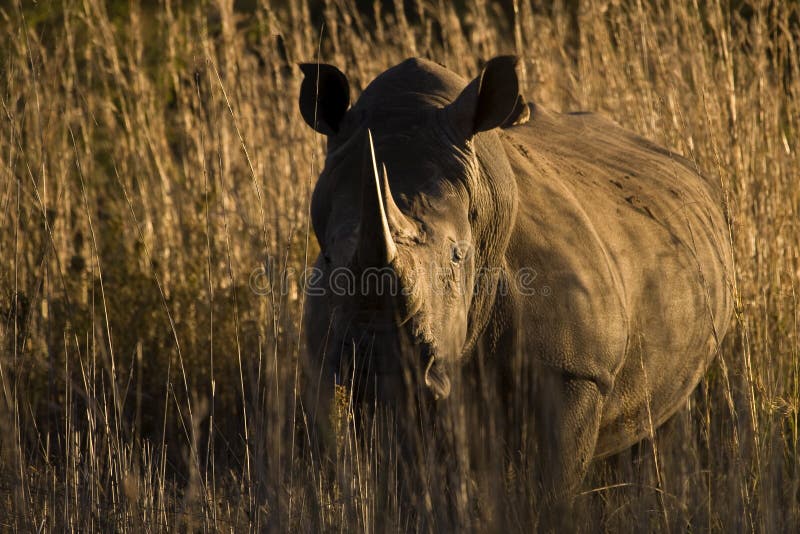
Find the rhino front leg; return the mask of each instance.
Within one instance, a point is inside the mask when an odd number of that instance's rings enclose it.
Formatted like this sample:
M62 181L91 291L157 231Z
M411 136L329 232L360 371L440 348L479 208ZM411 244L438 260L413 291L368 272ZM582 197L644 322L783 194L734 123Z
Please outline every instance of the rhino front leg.
M602 413L603 396L593 380L554 373L547 373L540 379L536 405L536 425L537 461L542 497L540 510L561 508L567 505L587 472L588 466L594 455Z

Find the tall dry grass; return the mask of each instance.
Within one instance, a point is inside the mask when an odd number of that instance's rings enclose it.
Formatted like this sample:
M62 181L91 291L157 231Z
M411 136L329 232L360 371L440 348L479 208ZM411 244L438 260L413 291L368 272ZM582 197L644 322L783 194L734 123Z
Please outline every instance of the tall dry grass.
M233 0L147 4L85 0L76 2L3 5L0 9L0 408L0 522L3 530L157 531L188 530L426 530L528 528L535 504L525 475L509 469L492 441L497 423L456 405L441 426L454 453L443 463L431 452L404 466L391 422L381 418L362 428L343 417L334 462L320 470L300 395L302 278L295 276L317 251L308 223L308 200L323 159L323 141L304 125L295 106L301 77L292 64L319 57L344 69L356 89L408 55L430 57L469 77L493 54L514 52L524 57L526 90L533 100L556 110L593 109L685 155L722 184L737 266L730 283L736 297L736 318L708 374L689 402L654 438L593 467L574 504L576 530L614 530L791 531L800 525L800 452L798 448L800 397L800 155L800 16L796 3L664 1L509 2L503 10L487 0L468 1L458 12L447 1L396 1L364 13L347 0L311 5L299 0L271 2L237 13ZM474 466L476 448L490 461ZM408 486L409 470L422 484Z

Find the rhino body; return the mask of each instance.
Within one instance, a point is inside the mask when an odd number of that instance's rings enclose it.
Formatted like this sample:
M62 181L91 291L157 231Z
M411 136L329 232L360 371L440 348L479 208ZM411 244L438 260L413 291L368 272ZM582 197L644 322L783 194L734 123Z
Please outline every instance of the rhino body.
M689 161L592 113L560 114L526 102L519 93L516 59L508 56L493 59L471 83L435 63L410 58L376 78L351 108L346 76L330 65L302 65L306 78L301 90L300 109L311 126L328 136L327 159L312 199L312 223L322 251L316 263L319 274L310 286L306 323L315 403L324 405L336 376L362 377L372 397L391 404L413 382L437 397L447 397L451 378L464 363L481 357L505 379L509 391L523 383L541 384L507 396L521 396L536 420L544 488L554 494L574 492L590 461L628 448L675 412L700 380L726 331L734 307L728 281L732 260L719 187ZM405 290L381 295L367 284L348 292L333 291L331 274L339 269L361 274L371 267L385 273ZM526 417L526 411L508 408L509 417Z

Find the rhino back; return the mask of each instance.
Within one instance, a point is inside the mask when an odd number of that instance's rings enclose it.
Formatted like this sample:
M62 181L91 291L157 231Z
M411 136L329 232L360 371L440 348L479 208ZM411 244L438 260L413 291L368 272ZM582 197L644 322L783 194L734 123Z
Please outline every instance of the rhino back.
M539 275L538 285L548 285L550 295L524 298L522 314L531 321L529 346L534 357L570 373L608 381L609 388L596 456L605 456L638 441L648 431L647 403L655 425L671 415L696 385L714 353L716 339L722 339L733 311L728 279L732 261L718 187L695 170L691 162L619 127L613 122L592 114L556 114L535 106L528 123L505 130L501 136L518 181L519 201L517 221L508 253L511 268L533 267Z

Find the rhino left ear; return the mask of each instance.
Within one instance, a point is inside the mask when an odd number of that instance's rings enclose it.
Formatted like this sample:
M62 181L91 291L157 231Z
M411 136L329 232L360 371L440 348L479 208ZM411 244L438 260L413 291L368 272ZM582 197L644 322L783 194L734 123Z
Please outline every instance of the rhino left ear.
M303 63L298 65L305 76L300 89L299 105L301 113L305 121L316 131L329 136L337 133L349 106L350 100L348 79L344 73L334 66L327 64Z
M458 133L467 139L479 132L490 130L500 126L505 127L524 122L529 112L519 88L519 60L517 56L508 55L495 57L488 62L480 73L445 110L449 119Z

